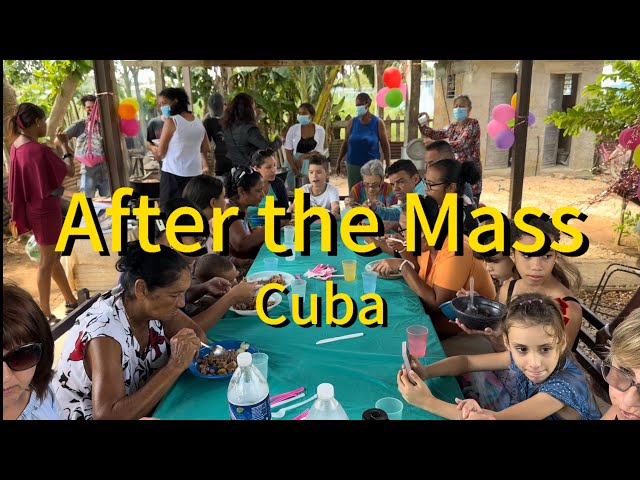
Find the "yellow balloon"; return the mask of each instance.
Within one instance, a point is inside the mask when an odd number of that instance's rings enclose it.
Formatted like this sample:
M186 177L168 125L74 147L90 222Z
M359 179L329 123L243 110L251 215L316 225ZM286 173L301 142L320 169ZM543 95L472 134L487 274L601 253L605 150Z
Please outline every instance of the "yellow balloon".
M125 98L119 103L123 104L124 103L128 103L134 106L136 113L139 109L139 104L138 102L135 98L131 97L127 97L129 98Z
M636 148L633 155L633 160L636 166L640 169L640 145L636 147Z
M514 93L511 99L511 101L510 103L513 108L516 109L517 97L517 93Z

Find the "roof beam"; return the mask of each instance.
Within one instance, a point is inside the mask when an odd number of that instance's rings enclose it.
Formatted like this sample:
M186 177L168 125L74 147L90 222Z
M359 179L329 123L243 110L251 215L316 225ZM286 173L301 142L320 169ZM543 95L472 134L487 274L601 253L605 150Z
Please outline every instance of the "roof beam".
M379 60L234 60L229 59L225 60L124 60L123 62L126 66L133 67L143 67L152 68L156 62L161 62L162 67L170 67L174 66L181 67L203 67L207 68L212 67L251 67L249 66L263 67L298 66L302 67L344 65L357 65L376 64Z

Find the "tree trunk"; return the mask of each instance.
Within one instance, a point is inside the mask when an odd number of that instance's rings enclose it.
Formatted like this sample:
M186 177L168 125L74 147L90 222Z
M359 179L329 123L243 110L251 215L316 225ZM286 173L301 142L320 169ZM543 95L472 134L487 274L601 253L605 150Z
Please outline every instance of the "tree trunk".
M324 115L326 111L330 111L331 105L328 105L331 91L337 77L339 66L333 66L330 71L323 89L320 95L318 100L318 104L316 108L316 115L313 121L317 124L321 124Z
M139 85L139 81L138 77L140 68L131 68L132 74L135 93L136 98L139 100L140 104L142 103L142 98ZM140 134L142 138L142 146L144 147L146 139L146 135L147 125L141 107L138 112L139 121L140 125Z
M131 81L129 77L129 75L130 71L134 69L126 66L124 66L124 73L123 78L125 86L125 91L126 97L132 97Z
M15 91L8 81L3 70L3 116L5 120L9 116L14 114L17 108L17 101ZM4 159L3 163L4 173L8 173L8 166L10 146L7 126L7 122L3 120L3 137Z
M62 125L65 113L69 107L76 89L81 80L79 77L76 78L70 73L62 83L60 91L56 97L49 117L47 121L47 135L52 143L56 132Z

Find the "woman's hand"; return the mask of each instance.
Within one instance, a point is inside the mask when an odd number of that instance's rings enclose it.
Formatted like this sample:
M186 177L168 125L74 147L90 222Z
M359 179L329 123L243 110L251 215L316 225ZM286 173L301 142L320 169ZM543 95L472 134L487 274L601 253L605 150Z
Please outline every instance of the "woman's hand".
M407 402L412 405L420 407L424 402L424 401L433 396L425 381L424 383L414 371L408 372L405 369L401 369L397 375L397 382L398 390ZM409 379L409 374L416 383L414 386Z
M372 200L366 199L363 205L363 206L370 209L374 212L375 212L377 207L379 203L377 200Z
M393 259L385 259L379 262L373 266L372 271L379 273L382 276L388 276L399 273L400 264L401 266L403 259Z
M482 409L475 399L464 399L454 398L457 405L457 409L461 411L462 420L466 420L471 412L478 412L482 411Z
M193 330L189 328L182 328L178 333L173 336L170 341L170 356L168 364L180 369L185 370L197 356L201 344L199 338Z

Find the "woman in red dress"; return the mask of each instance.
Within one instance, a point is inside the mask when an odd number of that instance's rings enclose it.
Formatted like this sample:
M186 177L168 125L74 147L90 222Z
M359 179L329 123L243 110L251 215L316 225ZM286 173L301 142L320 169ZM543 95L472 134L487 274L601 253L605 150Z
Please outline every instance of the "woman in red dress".
M51 278L55 280L64 296L68 309L77 306L77 300L70 287L60 260L60 253L55 252L55 247L62 228L62 216L60 200L63 178L74 175L73 155L66 152L62 161L49 146L38 143L38 138L45 136L47 130L45 113L42 108L31 103L22 103L17 108L16 113L9 118L9 130L12 143L10 154L10 165L8 194L12 207L12 219L16 224L19 235L32 230L40 251L40 259L37 276L37 283L41 307L50 323L55 323L56 319L51 313L50 302ZM65 133L57 133L58 138L65 144Z

